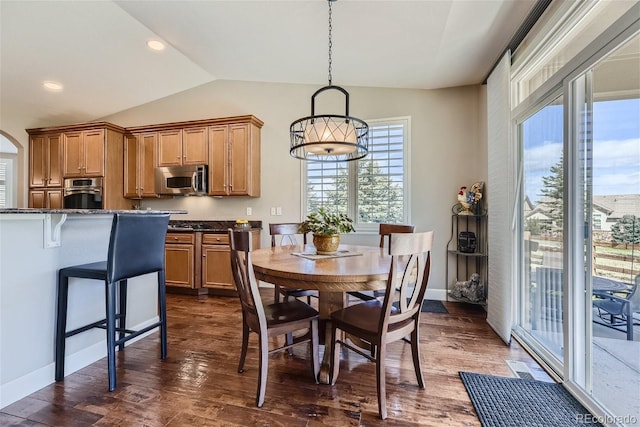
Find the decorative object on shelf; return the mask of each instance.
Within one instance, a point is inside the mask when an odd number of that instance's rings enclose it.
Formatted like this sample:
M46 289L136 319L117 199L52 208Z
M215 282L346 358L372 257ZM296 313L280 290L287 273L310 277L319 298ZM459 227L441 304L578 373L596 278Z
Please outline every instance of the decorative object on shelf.
M354 231L353 222L347 215L340 213L333 213L327 212L323 207L316 212L309 213L306 220L300 227L299 231L302 233L312 232L313 236L313 243L316 248L317 255L332 254L337 251L340 241L340 233L348 233Z
M485 285L481 282L479 273L473 273L467 281L458 281L450 292L450 296L457 299L465 299L475 303L481 302L486 299L485 292Z
M349 94L343 87L332 85L332 2L337 0L328 0L329 12L329 44L328 57L329 61L328 76L328 85L317 90L311 97L311 115L294 121L290 126L290 155L299 159L325 162L348 161L364 158L368 152L368 125L363 120L349 116ZM336 90L345 95L345 115L328 114L320 115L315 115L315 97L326 90Z
M465 253L474 253L477 245L476 240L476 236L474 232L466 231L461 231L458 235L458 251Z
M460 215L478 215L482 214L482 207L481 205L484 182L478 181L472 185L470 189L465 186L460 187L457 197L457 199L461 208L456 210L456 206L454 206L454 212Z

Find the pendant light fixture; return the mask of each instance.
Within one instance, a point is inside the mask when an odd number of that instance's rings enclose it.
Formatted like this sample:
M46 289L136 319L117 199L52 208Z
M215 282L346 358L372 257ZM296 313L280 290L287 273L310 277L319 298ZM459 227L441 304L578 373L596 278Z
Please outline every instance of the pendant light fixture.
M348 161L360 159L366 156L368 152L368 125L363 120L349 116L349 94L343 87L332 85L332 3L338 0L328 0L329 17L328 24L329 45L328 56L328 85L317 90L311 97L311 115L294 121L290 127L290 153L293 157L304 160L327 162ZM329 114L315 115L315 99L318 94L329 90L335 90L341 92L345 97L345 111L344 115Z

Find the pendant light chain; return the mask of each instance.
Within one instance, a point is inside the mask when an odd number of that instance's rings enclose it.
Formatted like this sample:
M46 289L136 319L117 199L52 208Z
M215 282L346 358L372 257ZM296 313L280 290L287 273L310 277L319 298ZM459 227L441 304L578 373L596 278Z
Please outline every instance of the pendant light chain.
M332 85L332 0L328 0L329 5L328 34L328 81L329 85Z

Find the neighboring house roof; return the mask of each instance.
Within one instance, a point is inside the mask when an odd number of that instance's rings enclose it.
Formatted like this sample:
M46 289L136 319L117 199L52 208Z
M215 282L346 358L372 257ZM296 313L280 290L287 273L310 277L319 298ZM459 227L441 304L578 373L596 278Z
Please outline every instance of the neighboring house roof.
M616 220L621 218L626 215L635 215L636 217L640 217L640 194L629 194L625 195L593 195L593 201L594 209L600 210L607 214L609 220Z

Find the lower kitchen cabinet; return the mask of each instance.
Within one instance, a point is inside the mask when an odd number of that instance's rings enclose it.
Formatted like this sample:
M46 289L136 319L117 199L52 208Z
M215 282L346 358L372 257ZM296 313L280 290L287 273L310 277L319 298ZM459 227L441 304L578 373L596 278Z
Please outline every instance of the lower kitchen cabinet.
M56 189L29 190L29 202L28 206L31 208L63 209L63 193L61 188Z
M235 291L235 287L230 264L230 251L228 235L222 234L204 234L202 242L202 287L207 288Z
M165 246L166 268L166 284L170 287L195 289L198 294L224 295L229 296L236 295L236 290L231 269L229 239L227 233L198 232L168 232ZM256 249L260 247L260 230L252 230L253 247Z
M167 286L174 286L184 288L195 288L196 286L194 274L195 270L194 266L195 244L195 233L167 233L165 249L165 273L166 277L165 282Z

